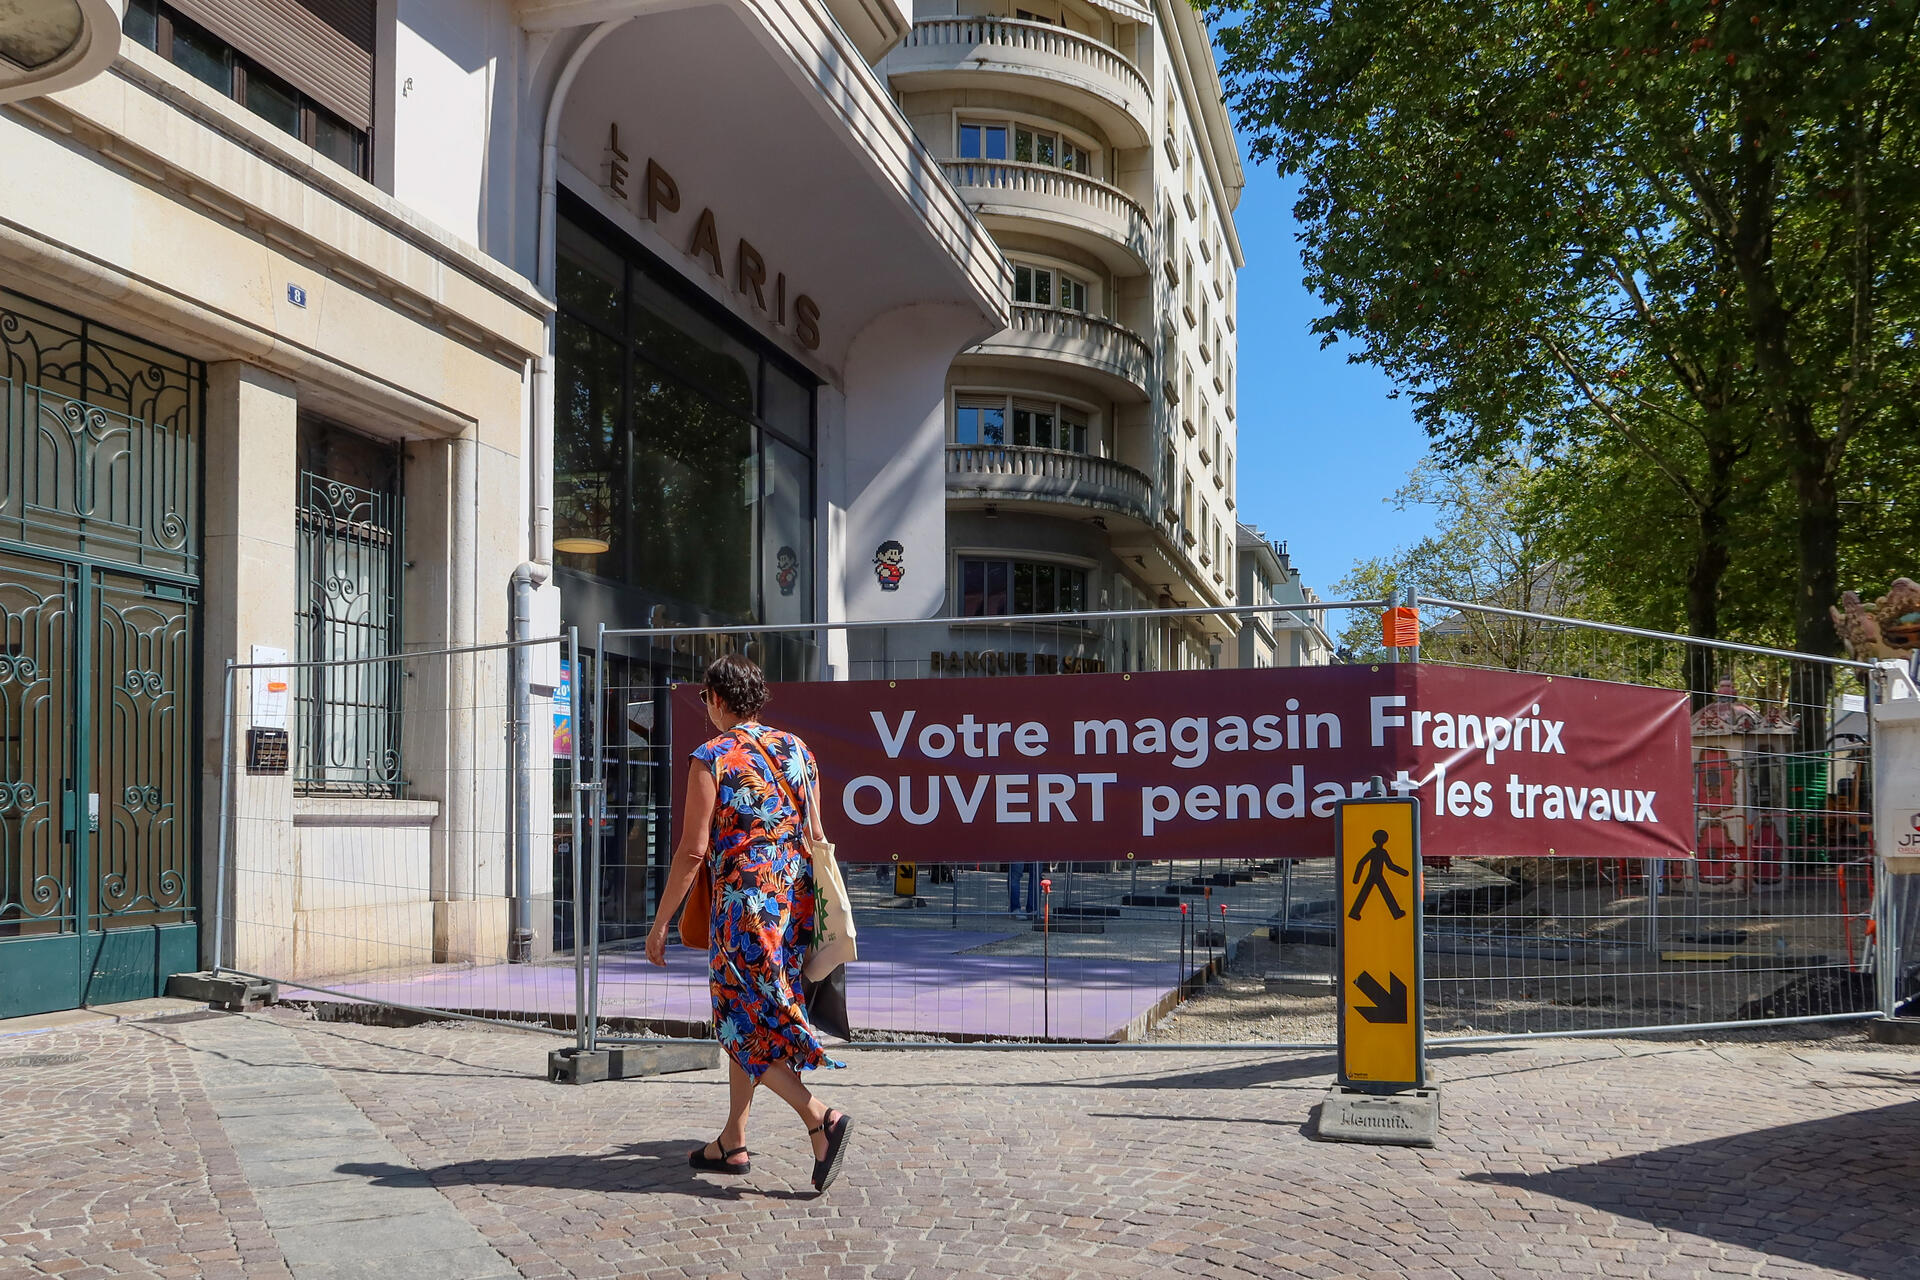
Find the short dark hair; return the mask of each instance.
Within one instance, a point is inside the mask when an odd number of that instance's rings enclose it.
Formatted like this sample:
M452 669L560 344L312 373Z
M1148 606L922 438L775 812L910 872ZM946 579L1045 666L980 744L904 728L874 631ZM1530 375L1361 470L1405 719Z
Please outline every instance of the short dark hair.
M705 677L705 689L720 700L732 714L745 718L755 716L766 704L769 698L766 679L760 667L744 655L734 653L722 656L710 664Z

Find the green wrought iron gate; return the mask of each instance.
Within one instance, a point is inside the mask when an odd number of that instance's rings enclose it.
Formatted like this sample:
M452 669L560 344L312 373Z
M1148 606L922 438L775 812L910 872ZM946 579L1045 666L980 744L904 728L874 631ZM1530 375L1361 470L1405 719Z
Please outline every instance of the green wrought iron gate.
M196 363L17 296L0 292L0 682L0 1017L156 995L169 974L197 967L196 860L198 785L196 758L199 455L202 376Z

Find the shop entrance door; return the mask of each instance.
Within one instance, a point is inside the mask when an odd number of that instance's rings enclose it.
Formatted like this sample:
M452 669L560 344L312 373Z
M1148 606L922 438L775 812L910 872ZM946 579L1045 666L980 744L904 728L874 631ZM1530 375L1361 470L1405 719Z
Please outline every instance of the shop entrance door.
M0 551L0 616L7 630L0 651L0 974L0 1017L159 995L169 974L196 968L197 934L192 908L194 818L192 589L101 568Z

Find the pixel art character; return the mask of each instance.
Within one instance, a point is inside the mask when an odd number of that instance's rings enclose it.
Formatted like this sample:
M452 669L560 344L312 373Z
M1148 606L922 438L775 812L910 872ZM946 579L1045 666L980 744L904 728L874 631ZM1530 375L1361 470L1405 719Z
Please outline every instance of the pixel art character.
M897 590L905 574L904 561L904 548L899 541L889 540L880 544L876 551L874 562L876 576L881 590L891 592Z

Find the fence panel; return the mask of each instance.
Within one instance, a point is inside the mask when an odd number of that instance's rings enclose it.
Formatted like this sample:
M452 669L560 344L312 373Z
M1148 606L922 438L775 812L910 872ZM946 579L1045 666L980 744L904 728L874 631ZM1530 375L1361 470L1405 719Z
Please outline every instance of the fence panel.
M1435 1040L1650 1030L1864 1014L1876 1008L1872 967L1871 750L1862 709L1840 697L1857 689L1858 667L1550 619L1508 619L1448 604L1453 624L1429 635L1422 658L1685 690L1693 698L1699 860L1452 857L1428 862L1428 1015ZM1206 862L1114 861L1068 844L1033 877L1052 881L1038 920L1023 919L1028 874L990 858L959 866L847 865L862 934L862 959L848 969L849 1004L858 1039L871 1044L1167 1040L1154 1026L1232 959L1238 980L1226 1001L1178 1030L1183 1037L1330 1046L1334 1033L1331 860L1241 837ZM706 958L673 947L665 971L649 967L640 952L670 857L669 684L697 677L711 657L735 648L762 663L771 679L911 679L1150 670L1212 661L1206 647L1169 633L1173 610L1084 613L1068 620L958 620L877 626L604 632L593 643L610 651L597 713L605 722L605 827L598 848L603 907L595 997L603 1030L618 1035L707 1035ZM1272 611L1281 625L1319 625L1333 606Z
M1427 598L1422 660L1607 680L1685 692L1691 701L1697 857L1690 860L1473 860L1485 882L1430 897L1428 1005L1433 1036L1568 1033L1866 1015L1879 1009L1873 970L1872 748L1865 665Z
M573 717L567 641L549 640L348 660L235 665L229 669L218 831L218 968L273 980L327 1017L374 1005L551 1028L572 1027L584 1010L584 986L577 980L570 763ZM529 696L514 696L522 676Z
M1061 607L1063 615L873 625L599 631L570 648L562 641L232 669L221 796L218 933L222 967L276 980L324 1009L373 1004L569 1030L585 1039L710 1035L706 958L672 946L664 969L643 956L672 854L673 683L697 679L717 653L742 650L778 681L943 679L1209 667L1217 659L1199 610L1086 611L1085 585L1067 576L1019 578L975 584L1010 607ZM1859 666L1430 601L1424 659L1668 687L1692 699L1698 859L1433 858L1426 864L1428 1019L1434 1039L1582 1034L1863 1015L1895 998L1869 923L1893 908L1878 902L1870 840L1872 753ZM1171 862L1063 841L1047 864L1007 864L985 836L977 859L958 865L847 864L862 935L862 957L846 975L856 1038L871 1044L1204 1041L1328 1046L1334 1040L1332 862L1321 851L1290 846L1279 826L1226 827L1217 858ZM1273 608L1274 630L1321 626L1328 612L1365 603ZM1234 980L1184 1022L1158 1025L1223 968ZM515 754L523 714L530 750Z

